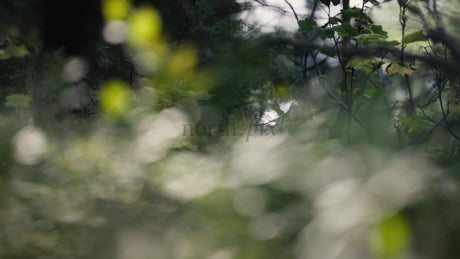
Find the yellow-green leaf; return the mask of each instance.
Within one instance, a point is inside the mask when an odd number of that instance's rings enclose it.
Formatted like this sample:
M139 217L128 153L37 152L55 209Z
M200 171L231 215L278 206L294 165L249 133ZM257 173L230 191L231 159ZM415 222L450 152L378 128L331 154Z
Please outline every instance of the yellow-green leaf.
M8 59L11 58L16 57L14 58L19 58L23 57L29 53L28 49L23 45L16 46L12 44L9 45L3 49L0 49L0 60Z
M6 107L19 108L26 108L29 106L30 98L29 96L21 94L12 94L8 96L7 95L5 105Z
M412 76L415 71L417 71L417 69L404 63L398 62L394 62L392 63L391 63L387 66L386 71L389 76L393 76L397 74L407 77L408 77Z

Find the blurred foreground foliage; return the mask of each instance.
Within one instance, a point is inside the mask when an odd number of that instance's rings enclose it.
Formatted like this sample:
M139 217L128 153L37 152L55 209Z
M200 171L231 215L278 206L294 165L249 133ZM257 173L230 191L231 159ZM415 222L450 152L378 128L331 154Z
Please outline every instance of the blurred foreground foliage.
M456 243L460 236L458 183L460 130L459 89L458 14L449 12L459 5L454 1L445 1L442 6L453 7L439 11L436 1L403 1L388 3L365 1L361 7L350 7L348 2L332 1L332 5L344 4L337 16L328 12L331 1L307 1L311 14L303 17L295 13L299 28L295 33L283 31L264 33L236 17L237 12L250 10L251 5L230 0L158 1L153 5L148 1L111 0L95 1L62 1L53 9L48 5L43 15L34 9L42 4L56 4L50 0L0 3L1 27L6 34L0 37L0 159L0 258L334 258L457 258L460 251ZM397 40L373 20L382 4L397 6L401 28ZM72 32L72 19L94 5L98 7L87 14L87 23ZM57 12L63 23L52 27ZM18 24L16 15L26 15L27 19Z

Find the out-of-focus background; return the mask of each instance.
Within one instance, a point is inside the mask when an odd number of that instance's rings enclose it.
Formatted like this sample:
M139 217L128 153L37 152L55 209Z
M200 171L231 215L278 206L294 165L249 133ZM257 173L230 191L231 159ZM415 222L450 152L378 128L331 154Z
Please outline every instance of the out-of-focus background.
M459 4L457 0L352 1L348 0L174 0L164 1L134 0L17 0L0 2L0 258L166 258L229 259L234 258L381 259L456 259L460 253L460 198L459 189L460 99Z

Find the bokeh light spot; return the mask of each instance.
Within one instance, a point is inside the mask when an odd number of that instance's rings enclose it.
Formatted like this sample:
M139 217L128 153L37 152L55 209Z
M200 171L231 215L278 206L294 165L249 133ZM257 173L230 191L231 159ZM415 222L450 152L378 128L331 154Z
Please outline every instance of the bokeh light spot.
M281 215L274 213L268 214L254 219L250 222L249 227L249 231L251 235L258 239L263 240L267 240L272 239L277 237L281 234L285 227L286 223L284 219Z
M237 192L233 198L233 207L240 215L248 217L255 217L260 215L264 212L266 204L266 198L264 194L260 189L256 188L245 188L247 189L242 189Z
M105 26L103 32L103 36L105 41L112 44L120 44L124 42L125 42L127 35L127 25L124 21L120 20L110 20Z
M160 15L154 8L150 7L144 7L139 9L130 17L129 22L128 37L128 41L133 47L140 48L147 48L159 40L160 38L162 23Z
M29 126L22 129L17 133L13 139L14 152L14 156L17 161L24 164L29 165L33 165L39 162L43 155L47 150L48 146L47 142L47 138L41 130L33 126Z
M130 11L131 5L130 1L126 0L104 0L103 3L103 7L102 5L104 17L106 20L119 19L125 19Z
M371 236L372 247L373 247L379 258L393 258L398 255L400 255L407 251L410 245L410 228L408 224L406 219L401 215L396 215L384 220L373 229Z
M128 111L131 107L132 103L132 95L128 85L122 81L116 80L112 80L105 83L100 93L100 102L103 110L108 114L114 116L119 116L123 114Z
M195 46L189 44L185 44L178 47L178 48L172 55L169 62L169 69L172 74L177 75L191 70L195 67L198 62L198 51Z
M87 65L85 60L81 58L77 57L76 57L67 62L63 67L62 75L65 81L72 83L77 82L83 78L86 74L87 70Z

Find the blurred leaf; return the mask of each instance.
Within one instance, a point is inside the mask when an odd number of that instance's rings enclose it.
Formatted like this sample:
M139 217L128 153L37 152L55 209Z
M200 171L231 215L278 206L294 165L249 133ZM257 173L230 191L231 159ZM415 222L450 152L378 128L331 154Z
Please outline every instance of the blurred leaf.
M416 42L417 41L426 41L427 39L428 38L424 35L423 30L420 30L409 34L405 36L403 42L407 44L408 43Z
M372 43L376 41L384 38L384 36L378 34L370 33L368 34L362 34L355 37L354 38L358 43L362 45L362 44L367 43Z
M399 116L396 117L401 120L402 124L406 127L407 127L408 133L411 133L418 128L421 124L421 117L415 114L413 114L409 117Z
M274 110L277 114L277 115L281 116L285 114L281 109L279 105L280 104L274 103L272 104L270 104L269 107Z
M351 26L350 22L346 22L339 26L335 27L339 35L340 36L344 37L351 36L351 37L360 35L359 31L355 28Z
M407 77L408 77L412 76L415 71L417 71L417 69L408 65L404 63L398 62L395 62L391 63L387 66L386 71L389 76L393 76L397 74Z
M335 33L335 30L331 28L326 28L328 29L324 29L319 32L319 37L323 40L325 40L327 38L333 38Z
M369 98L373 98L376 99L381 100L385 97L386 93L381 89L367 89L364 91L364 95Z
M19 58L23 57L29 53L28 49L23 45L16 46L12 44L9 45L3 49L0 50L0 60L8 59L11 58L16 57L14 58Z
M332 84L334 84L338 81L336 79L330 76L325 75L321 75L318 77Z
M382 26L380 25L372 25L371 28L372 32L379 35L384 36L386 38L388 34L388 32L384 31Z
M368 72L372 71L374 67L379 65L381 63L380 62L372 58L367 58L360 56L354 56L347 64L347 68L352 68L355 70L364 70L367 72Z
M13 94L6 97L6 101L5 106L15 108L25 108L29 106L30 98L29 96L21 94Z
M357 22L363 25L372 24L373 22L373 20L360 8L352 7L354 8L346 9L341 11L343 15L347 15L350 17L355 19L356 21Z
M317 23L312 19L306 19L298 22L299 28L298 30L299 32L308 33L312 31L317 27Z
M289 89L286 87L281 86L274 88L272 92L274 97L281 101L285 101L289 99L291 96Z
M324 44L322 49L321 50L322 53L330 57L335 57L337 54L336 49L335 49L332 47L328 45Z
M198 62L198 51L194 45L188 44L183 44L177 48L172 55L169 60L168 68L171 73L176 76L192 70Z
M400 45L400 42L396 41L398 40L395 40L391 41L377 41L372 43L374 44L386 46L396 46Z
M329 23L334 25L337 24L344 22L341 20L343 19L341 19L334 17L330 17L329 19Z
M360 18L362 14L362 9L358 8L352 8L348 9L342 10L342 14L347 15L353 18Z
M330 2L332 1L328 0L318 0L320 1L316 0L314 1L319 2L320 2L327 6L330 6Z
M396 256L401 255L408 251L411 241L410 227L406 219L401 215L397 215L390 218L386 219L381 222L373 229L371 238L373 247L379 258L393 258Z

